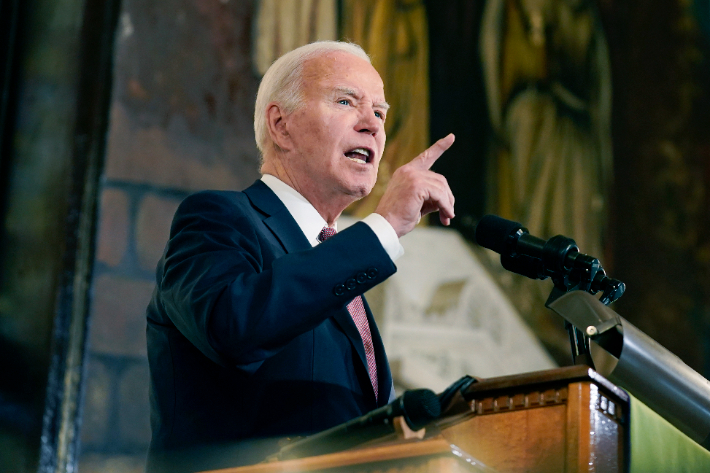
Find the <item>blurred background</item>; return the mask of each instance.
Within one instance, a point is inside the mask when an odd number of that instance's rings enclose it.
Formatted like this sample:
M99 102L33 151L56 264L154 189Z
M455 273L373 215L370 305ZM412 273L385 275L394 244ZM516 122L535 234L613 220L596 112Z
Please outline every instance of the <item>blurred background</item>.
M569 345L560 318L543 308L551 285L502 272L495 255L472 244L476 222L488 212L521 222L536 236L547 238L560 233L575 239L583 252L599 257L608 274L627 283L627 292L613 308L707 378L710 371L710 0L249 0L0 0L0 471L142 472L150 436L144 311L153 289L155 266L163 250L174 209L187 194L205 188L242 190L259 177L253 132L253 104L260 77L273 60L290 49L317 39L347 39L363 45L383 78L387 99L393 106L387 122L388 143L374 194L348 210L350 220L371 213L393 170L451 131L457 142L435 165L447 178L457 199L453 230L439 228L434 218L402 241L407 251L397 276L368 296L382 329L398 389L422 385L436 390L465 374L488 377L570 364Z

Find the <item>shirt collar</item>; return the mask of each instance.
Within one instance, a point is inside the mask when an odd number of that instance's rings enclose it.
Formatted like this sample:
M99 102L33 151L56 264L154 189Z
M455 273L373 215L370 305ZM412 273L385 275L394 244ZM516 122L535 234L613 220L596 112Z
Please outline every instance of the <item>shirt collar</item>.
M327 223L309 201L294 189L273 175L265 174L260 178L276 195L280 199L296 222L310 243L314 246L318 244L317 236ZM337 222L335 226L337 231Z

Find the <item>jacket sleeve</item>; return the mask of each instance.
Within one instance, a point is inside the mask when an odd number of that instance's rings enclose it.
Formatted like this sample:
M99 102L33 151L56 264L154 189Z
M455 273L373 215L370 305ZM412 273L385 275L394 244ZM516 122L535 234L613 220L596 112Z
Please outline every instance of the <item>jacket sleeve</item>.
M219 193L203 192L187 198L177 210L162 267L158 268L158 290L164 311L175 325L197 348L214 361L224 366L235 366L249 372L256 370L264 360L276 353L294 338L314 328L355 297L383 281L397 270L370 227L361 223L356 224L316 247L283 255L270 263L265 261L265 245L271 244L259 233L266 231L264 224L243 209L243 203Z

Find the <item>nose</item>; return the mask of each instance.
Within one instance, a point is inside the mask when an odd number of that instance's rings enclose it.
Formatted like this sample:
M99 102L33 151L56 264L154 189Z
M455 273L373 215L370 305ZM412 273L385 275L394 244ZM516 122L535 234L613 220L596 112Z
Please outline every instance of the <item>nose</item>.
M372 136L376 136L382 129L383 125L381 119L375 116L375 112L372 110L364 110L360 115L356 128L358 132L371 134Z

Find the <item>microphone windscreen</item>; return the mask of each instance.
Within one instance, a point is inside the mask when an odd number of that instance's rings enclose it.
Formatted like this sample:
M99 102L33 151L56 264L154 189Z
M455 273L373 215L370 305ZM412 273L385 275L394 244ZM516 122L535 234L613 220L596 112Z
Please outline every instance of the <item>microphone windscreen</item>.
M418 389L405 392L402 399L402 406L406 422L411 429L416 431L422 428L441 415L441 406L437 395L432 391L428 389Z
M485 215L479 222L476 227L475 234L476 241L479 245L492 250L500 254L505 254L507 250L506 245L507 237L519 229L524 228L520 223L504 219L495 215Z

